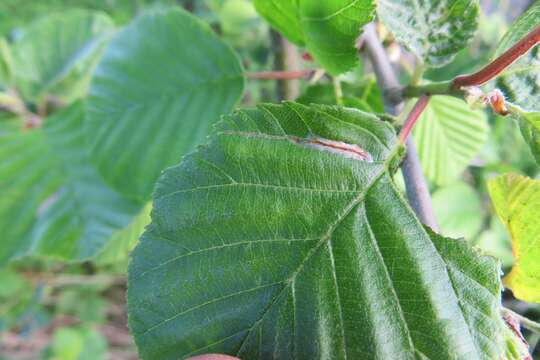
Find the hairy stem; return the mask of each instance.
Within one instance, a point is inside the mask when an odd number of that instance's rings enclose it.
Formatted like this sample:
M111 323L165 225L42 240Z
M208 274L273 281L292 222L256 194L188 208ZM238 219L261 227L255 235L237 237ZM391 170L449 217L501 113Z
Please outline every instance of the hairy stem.
M407 154L402 167L402 171L410 204L422 222L430 227L435 231L440 231L435 218L428 187L422 171L416 149L411 136L407 141ZM385 95L385 105L387 112L396 115L402 107L402 103L396 103L386 95L388 89L399 88L400 84L390 62L383 46L377 36L374 23L367 25L364 29L364 40L365 48L371 61L373 67L379 84Z
M538 26L529 33L517 43L492 62L474 74L459 76L453 80L453 87L458 89L464 86L476 86L481 85L494 78L533 47L540 42L540 26Z
M407 119L402 130L401 131L399 136L402 143L406 142L408 138L410 133L416 122L426 107L430 99L430 95L422 95L418 100L413 108L409 114Z

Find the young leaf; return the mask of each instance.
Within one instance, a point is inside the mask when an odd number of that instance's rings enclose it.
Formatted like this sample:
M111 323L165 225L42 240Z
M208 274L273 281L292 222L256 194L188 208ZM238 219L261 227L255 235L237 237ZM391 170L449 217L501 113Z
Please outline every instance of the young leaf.
M419 358L445 359L502 358L504 325L499 316L500 296L499 266L494 259L479 255L463 241L442 238L423 227L393 184L391 177L403 154L392 127L375 116L352 109L288 103L284 105L264 105L255 110L243 110L222 120L207 144L184 158L181 164L165 171L156 188L151 224L133 253L129 273L129 323L143 358L156 360L188 357L195 354L216 353L234 354L244 359L261 358L305 359L350 358L410 359Z
M255 0L255 5L259 13L273 26L293 42L300 45L305 45L314 58L331 74L336 75L347 71L354 67L358 60L357 50L355 46L355 42L361 32L361 27L372 20L375 6L373 0L331 0L327 1L313 0Z
M538 219L540 215L540 181L513 174L506 174L490 181L488 187L496 212L510 233L515 262L511 272L504 279L505 285L511 288L516 297L525 301L534 302L540 302L540 256L540 223Z
M502 76L498 78L498 85L504 89L506 94L512 102L514 102L528 111L540 111L540 47L537 46L532 49L515 63L503 72ZM499 45L495 54L496 57L515 44L528 33L538 26L540 26L540 2L537 2L510 27Z
M486 142L488 133L487 117L483 111L470 109L466 103L458 99L444 96L433 97L418 121L414 132L420 158L424 172L429 179L440 185L447 184L459 176Z
M429 0L425 1L411 0L379 0L377 12L379 17L400 43L406 47L428 66L439 67L449 63L455 56L457 52L465 47L476 31L478 23L479 6L477 0Z
M81 10L72 10L66 12L52 14L34 23L22 31L22 36L13 44L13 63L12 68L14 85L28 101L37 101L45 94L51 94L70 100L79 96L85 92L90 78L90 73L108 37L113 29L113 22L106 14Z
M184 153L191 150L204 139L211 125L218 120L220 114L229 112L242 94L243 80L241 64L231 49L216 36L209 27L185 11L178 9L161 9L145 13L117 35L111 42L95 72L87 105L88 125L93 159L104 178L119 191L145 204L161 171L179 160Z

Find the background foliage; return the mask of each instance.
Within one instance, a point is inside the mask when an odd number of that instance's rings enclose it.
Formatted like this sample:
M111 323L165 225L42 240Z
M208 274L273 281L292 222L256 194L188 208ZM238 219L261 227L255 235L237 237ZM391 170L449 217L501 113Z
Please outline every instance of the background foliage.
M4 195L0 200L1 262L4 266L0 272L0 359L86 359L136 359L136 351L126 327L125 292L127 257L149 220L151 190L160 172L204 140L212 123L235 106L248 107L262 101L281 101L283 83L243 81L242 71L268 70L282 63L279 38L256 13L255 8L278 29L287 27L284 35L295 44L304 44L318 62L340 77L345 105L378 113L383 112L382 98L368 67L353 53L341 51L342 46L356 36L353 30L338 34L328 30L337 26L348 29L348 21L358 15L354 7L336 17L331 8L324 14L312 14L309 6L293 9L294 18L283 18L267 7L268 1L229 0L39 1L3 0L0 5L0 103L5 111L0 112L0 189ZM532 151L522 139L519 126L505 118L469 109L464 103L442 98L433 100L415 131L415 138L434 198L435 211L446 236L462 237L503 261L505 273L509 273L514 261L505 221L505 210L490 200L490 196L504 196L504 177L485 184L497 176L511 171L534 179L540 176ZM504 32L529 3L525 1L480 1L481 7L467 10L468 15L479 10L479 29L468 46L454 57L441 50L465 46L466 40L458 38L431 48L422 47L427 35L383 17L392 57L403 69L402 79L413 78L410 55L392 38L411 44L407 49L437 68L425 73L430 80L441 80L472 71L513 42L505 38L497 49ZM325 77L317 84L301 83L299 102L335 104L334 85ZM536 110L518 96L529 79L508 75L498 83L526 110ZM516 300L507 291L504 304L535 319L540 316L540 308ZM196 22L180 9L169 16L170 26L160 26L151 19L166 6L180 6L200 18ZM172 44L188 34L204 51L186 56L181 47ZM538 131L522 121L522 130L531 144L539 144ZM538 48L515 66L537 66ZM299 67L314 68L316 63L295 54ZM430 28L430 14L424 14L417 25L422 29ZM475 23L456 24L472 34ZM527 333L532 350L540 339ZM224 96L206 97L208 87ZM195 78L189 70L194 63L200 67ZM506 281L520 281L515 269ZM393 2L381 0L380 14L385 14L384 7ZM532 23L525 18L517 26L524 29ZM142 129L145 136L133 138L134 129ZM165 41L145 41L148 33ZM85 109L91 113L88 124L82 119ZM530 20L537 16L537 5L528 15ZM329 58L328 53L340 53L340 58ZM457 0L454 10L464 11ZM89 152L79 145L89 142ZM159 60L143 54L158 54ZM211 42L204 35L213 32ZM190 93L196 83L201 88Z

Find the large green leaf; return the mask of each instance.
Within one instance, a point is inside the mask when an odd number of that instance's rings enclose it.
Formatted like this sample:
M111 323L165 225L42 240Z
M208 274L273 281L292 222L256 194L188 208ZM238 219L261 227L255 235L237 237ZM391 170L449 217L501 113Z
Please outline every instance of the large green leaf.
M443 185L455 180L478 153L486 142L489 130L485 113L480 110L471 110L467 104L461 100L455 98L443 96L432 97L427 107L419 119L414 132L420 158L424 172L429 179L438 184Z
M310 52L321 64L326 70L335 75L348 71L357 63L358 57L355 42L361 32L361 27L372 20L375 6L373 0L330 0L326 1L314 0L255 0L255 5L260 14L272 25L292 41L300 45L305 45Z
M207 144L184 158L181 164L165 171L156 188L151 224L133 253L129 273L129 323L143 358L156 360L184 358L194 354L218 352L237 355L241 358L320 359L416 359L496 359L502 357L504 324L499 317L500 295L499 267L494 259L479 255L463 241L442 238L423 227L393 184L391 177L402 156L402 149L391 126L372 115L355 110L288 103L284 105L265 105L256 110L243 110L223 120ZM360 155L363 148L372 158Z
M143 14L113 39L96 70L92 81L88 103L88 126L93 158L103 176L119 191L144 203L148 200L156 180L163 169L177 162L184 153L191 150L205 138L212 124L218 120L220 114L229 112L239 99L243 88L243 80L241 64L228 46L218 39L209 27L191 15L179 9L161 9Z
M502 76L498 78L498 85L504 89L506 94L509 99L529 111L540 111L540 47L536 46L514 64L504 71ZM516 43L528 33L538 26L540 26L540 3L538 1L510 27L498 46L495 56L498 56Z
M109 17L103 13L80 10L72 10L65 12L52 14L34 23L22 31L22 35L15 43L13 49L13 82L24 98L30 101L36 101L46 94L56 95L69 100L81 95L85 92L90 78L90 72L95 64L107 38L113 29L113 24Z
M540 302L540 256L540 211L540 180L533 180L529 178L513 174L506 174L490 181L488 187L496 212L510 233L515 262L511 272L505 277L504 282L513 292L516 297L526 301L535 302Z
M439 67L448 63L453 59L457 52L465 47L476 31L478 21L479 7L477 0L378 0L378 15L400 43L404 45L428 66Z

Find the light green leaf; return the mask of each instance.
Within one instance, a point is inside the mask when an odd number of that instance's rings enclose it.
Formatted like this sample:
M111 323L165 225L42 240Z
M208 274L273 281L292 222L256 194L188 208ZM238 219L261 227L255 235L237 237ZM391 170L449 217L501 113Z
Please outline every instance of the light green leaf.
M145 204L161 171L179 160L183 154L191 150L205 138L212 124L218 120L221 114L229 112L242 94L243 80L241 64L230 48L219 39L206 24L181 9L161 9L143 14L114 38L104 55L94 74L87 104L89 137L93 159L104 178L119 191Z
M509 99L525 109L529 111L540 111L540 47L536 46L523 56L515 63L503 72L502 76L498 78L497 84L505 90L505 94ZM511 26L497 48L496 57L515 44L536 27L540 25L540 2L537 2Z
M443 96L436 96L431 99L427 107L419 119L414 131L414 135L423 169L427 177L432 181L440 185L447 184L458 178L471 161L480 151L486 142L489 131L486 114L480 110L471 110L467 104L459 99Z
M254 0L254 4L256 9L269 23L289 40L294 43L301 46L305 45L304 36L301 24L300 23L300 15L299 2L302 0Z
M4 37L0 37L0 86L4 86L11 84L13 62L12 51L10 46Z
M101 179L91 164L86 150L83 118L84 114L82 102L78 102L45 120L45 127L24 132L14 132L1 138L0 145L0 157L2 165L0 169L0 190L4 195L0 201L0 231L3 235L3 242L0 248L0 264L24 255L40 255L68 261L79 261L91 258L101 251L114 234L127 226L138 213L141 208L112 190Z
M45 255L75 261L91 258L101 251L114 233L128 225L139 211L140 207L111 190L98 175L91 163L85 148L84 113L83 103L79 102L46 120L44 130L48 142L59 159L58 168L64 179L62 186L48 199L48 203L42 207L42 214L38 217L33 233L31 252L37 255Z
M526 301L540 303L540 257L540 212L540 180L535 180L514 174L506 174L490 181L488 187L496 212L506 227L511 236L513 252L515 258L515 262L511 272L504 279L505 285L509 287L517 298Z
M456 238L464 238L470 241L474 239L481 229L483 222L481 200L475 189L468 184L463 182L458 182L451 185L438 189L433 195L433 206L435 214L443 234Z
M53 14L39 20L23 30L22 35L13 46L13 79L15 87L20 91L25 99L29 101L39 101L41 97L47 94L59 96L67 100L71 100L85 93L90 79L90 72L93 68L104 45L113 28L112 22L106 14L81 10L72 10Z
M128 257L129 252L134 248L140 237L143 233L145 228L150 222L150 213L152 208L151 203L148 203L132 221L128 226L123 229L118 231L112 236L103 249L96 257L95 262L99 265L117 264Z
M133 253L129 273L129 323L143 358L156 360L181 358L204 353L234 354L244 359L265 358L294 359L417 359L501 359L504 352L504 325L499 316L500 298L499 266L494 259L479 255L463 241L442 238L423 227L393 184L391 177L404 154L392 127L375 116L355 110L288 103L241 111L222 120L207 144L184 158L181 164L165 171L156 188L151 224ZM373 162L361 160L360 147L371 155Z
M0 265L5 264L9 259L20 256L27 252L30 245L31 231L36 219L43 211L43 207L47 204L46 200L56 192L62 183L62 176L58 169L58 162L46 140L41 130L22 132L9 132L0 134L0 193L4 195L0 196L0 231L2 238L0 249Z
M51 348L51 360L103 360L107 358L107 343L104 337L97 331L93 329L79 328L72 328L62 327L55 330Z
M355 42L361 33L361 27L373 19L375 5L373 0L332 0L328 1L310 0L255 0L255 5L260 14L273 26L286 36L290 40L300 45L305 45L314 58L333 76L348 71L358 63L358 56Z
M428 66L439 67L449 63L461 49L465 48L475 33L478 23L479 6L477 0L429 0L425 1L413 0L379 0L377 12L379 17L401 44L405 46L422 61Z

